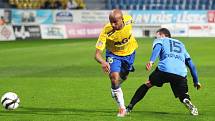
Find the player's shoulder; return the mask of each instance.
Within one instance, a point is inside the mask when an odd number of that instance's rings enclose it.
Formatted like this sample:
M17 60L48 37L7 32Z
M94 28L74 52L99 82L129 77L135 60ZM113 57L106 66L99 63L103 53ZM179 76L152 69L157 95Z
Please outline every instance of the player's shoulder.
M164 40L164 38L157 38L155 39L154 39L153 43L161 43L162 44Z
M184 47L184 43L183 42L179 40L174 38L170 38L171 40L179 43L183 45Z
M154 40L153 43L152 47L154 48L156 44L160 44L163 45L163 39L162 38L158 38Z
M104 31L109 32L107 31L112 31L113 29L113 28L110 23L107 23L103 28Z
M126 25L129 24L133 23L132 17L129 15L123 15L123 18L124 22Z
M182 42L180 40L173 38L169 38L170 40L178 42Z
M183 43L181 41L173 38L165 37L163 38L158 38L154 40L154 42L158 42L162 43L163 41L163 43L171 41L176 41L174 42Z
M124 21L128 21L133 19L132 18L131 15L126 14L124 15L123 16Z

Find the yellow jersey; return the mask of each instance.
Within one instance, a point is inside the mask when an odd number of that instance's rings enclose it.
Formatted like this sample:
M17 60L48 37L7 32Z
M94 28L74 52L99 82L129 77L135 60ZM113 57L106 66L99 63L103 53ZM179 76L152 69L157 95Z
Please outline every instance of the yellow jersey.
M113 29L110 23L106 24L103 29L99 36L99 37L96 44L96 48L103 51L104 49L105 48L110 51L114 54L120 56L126 56L132 54L137 47L138 49L138 45L137 42L132 34L132 25L133 21L131 16L129 15L125 15L124 14L123 19L125 26L120 30L113 30Z

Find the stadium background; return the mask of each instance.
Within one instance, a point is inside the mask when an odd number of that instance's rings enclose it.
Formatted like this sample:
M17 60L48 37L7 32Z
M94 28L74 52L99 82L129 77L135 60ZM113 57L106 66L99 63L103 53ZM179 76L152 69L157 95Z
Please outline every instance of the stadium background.
M1 26L0 29L0 40L10 40L31 38L38 39L56 39L79 38L96 38L104 25L104 24L108 22L108 15L110 11L109 9L115 8L119 8L125 10L122 12L132 15L135 22L134 25L134 35L137 37L152 37L157 29L161 27L166 27L172 32L173 36L184 37L210 37L215 36L215 12L213 9L215 8L215 4L214 0L111 0L101 1L97 0L93 0L94 2L87 0L86 6L84 2L85 9L84 7L83 10L78 9L66 9L66 0L62 0L62 4L59 8L45 9L43 4L39 0L42 9L34 9L33 3L36 4L34 0L10 0L10 4L8 6L14 7L14 4L16 3L18 8L23 7L22 9L0 9L0 15L5 21L7 25ZM89 2L89 8L86 8ZM95 2L94 7L91 5ZM96 7L101 5L101 8ZM20 1L17 3L13 1Z
M147 62L150 55L152 40L155 32L158 28L165 27L169 29L174 37L178 38L184 42L188 49L197 67L203 89L198 92L192 87L192 80L190 75L188 75L190 91L193 101L199 108L200 115L196 117L189 116L182 105L173 97L168 84L161 88L153 88L144 101L137 105L136 110L129 116L122 120L149 120L153 121L166 120L189 120L214 121L214 80L215 63L214 60L215 13L215 0L84 0L76 0L77 4L76 8L71 9L67 9L67 0L60 0L61 5L54 3L58 0L50 0L50 6L46 5L46 0L0 0L0 42L0 82L0 94L10 91L15 92L21 97L21 107L14 111L5 111L2 107L0 110L0 119L6 121L19 120L34 121L87 120L119 120L116 116L116 106L111 99L109 92L109 80L102 72L99 65L93 60L96 40L104 24L108 22L108 15L111 9L116 8L122 9L123 13L132 15L135 22L133 28L134 34L137 38L140 47L137 51L137 57L135 65L137 71L129 76L129 80L123 84L126 105L127 104L137 87L146 80L149 73L144 70L144 64Z

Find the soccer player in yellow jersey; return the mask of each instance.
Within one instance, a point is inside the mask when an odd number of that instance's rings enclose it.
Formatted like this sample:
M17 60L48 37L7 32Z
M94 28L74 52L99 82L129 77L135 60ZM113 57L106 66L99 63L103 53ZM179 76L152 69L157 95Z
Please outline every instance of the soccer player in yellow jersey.
M134 64L135 54L135 50L138 46L137 42L132 34L132 17L128 15L123 15L121 11L119 9L115 9L110 13L109 18L110 23L106 24L105 26L100 34L100 35L96 44L96 48L95 57L96 61L101 64L103 71L108 74L111 81L111 92L112 96L115 100L117 103L119 107L119 113L116 115L119 117L123 117L126 115L126 111L124 103L123 93L121 88L120 85L124 80L126 80L129 73L134 71L133 62ZM105 48L106 50L106 60L102 57L102 53Z

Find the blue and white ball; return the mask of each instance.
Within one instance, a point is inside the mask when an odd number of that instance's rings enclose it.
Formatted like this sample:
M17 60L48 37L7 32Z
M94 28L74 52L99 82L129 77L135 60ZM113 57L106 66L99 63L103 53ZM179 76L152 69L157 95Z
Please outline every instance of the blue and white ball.
M12 110L13 110L19 107L20 100L17 94L12 92L8 92L4 94L1 99L1 103L5 109Z

